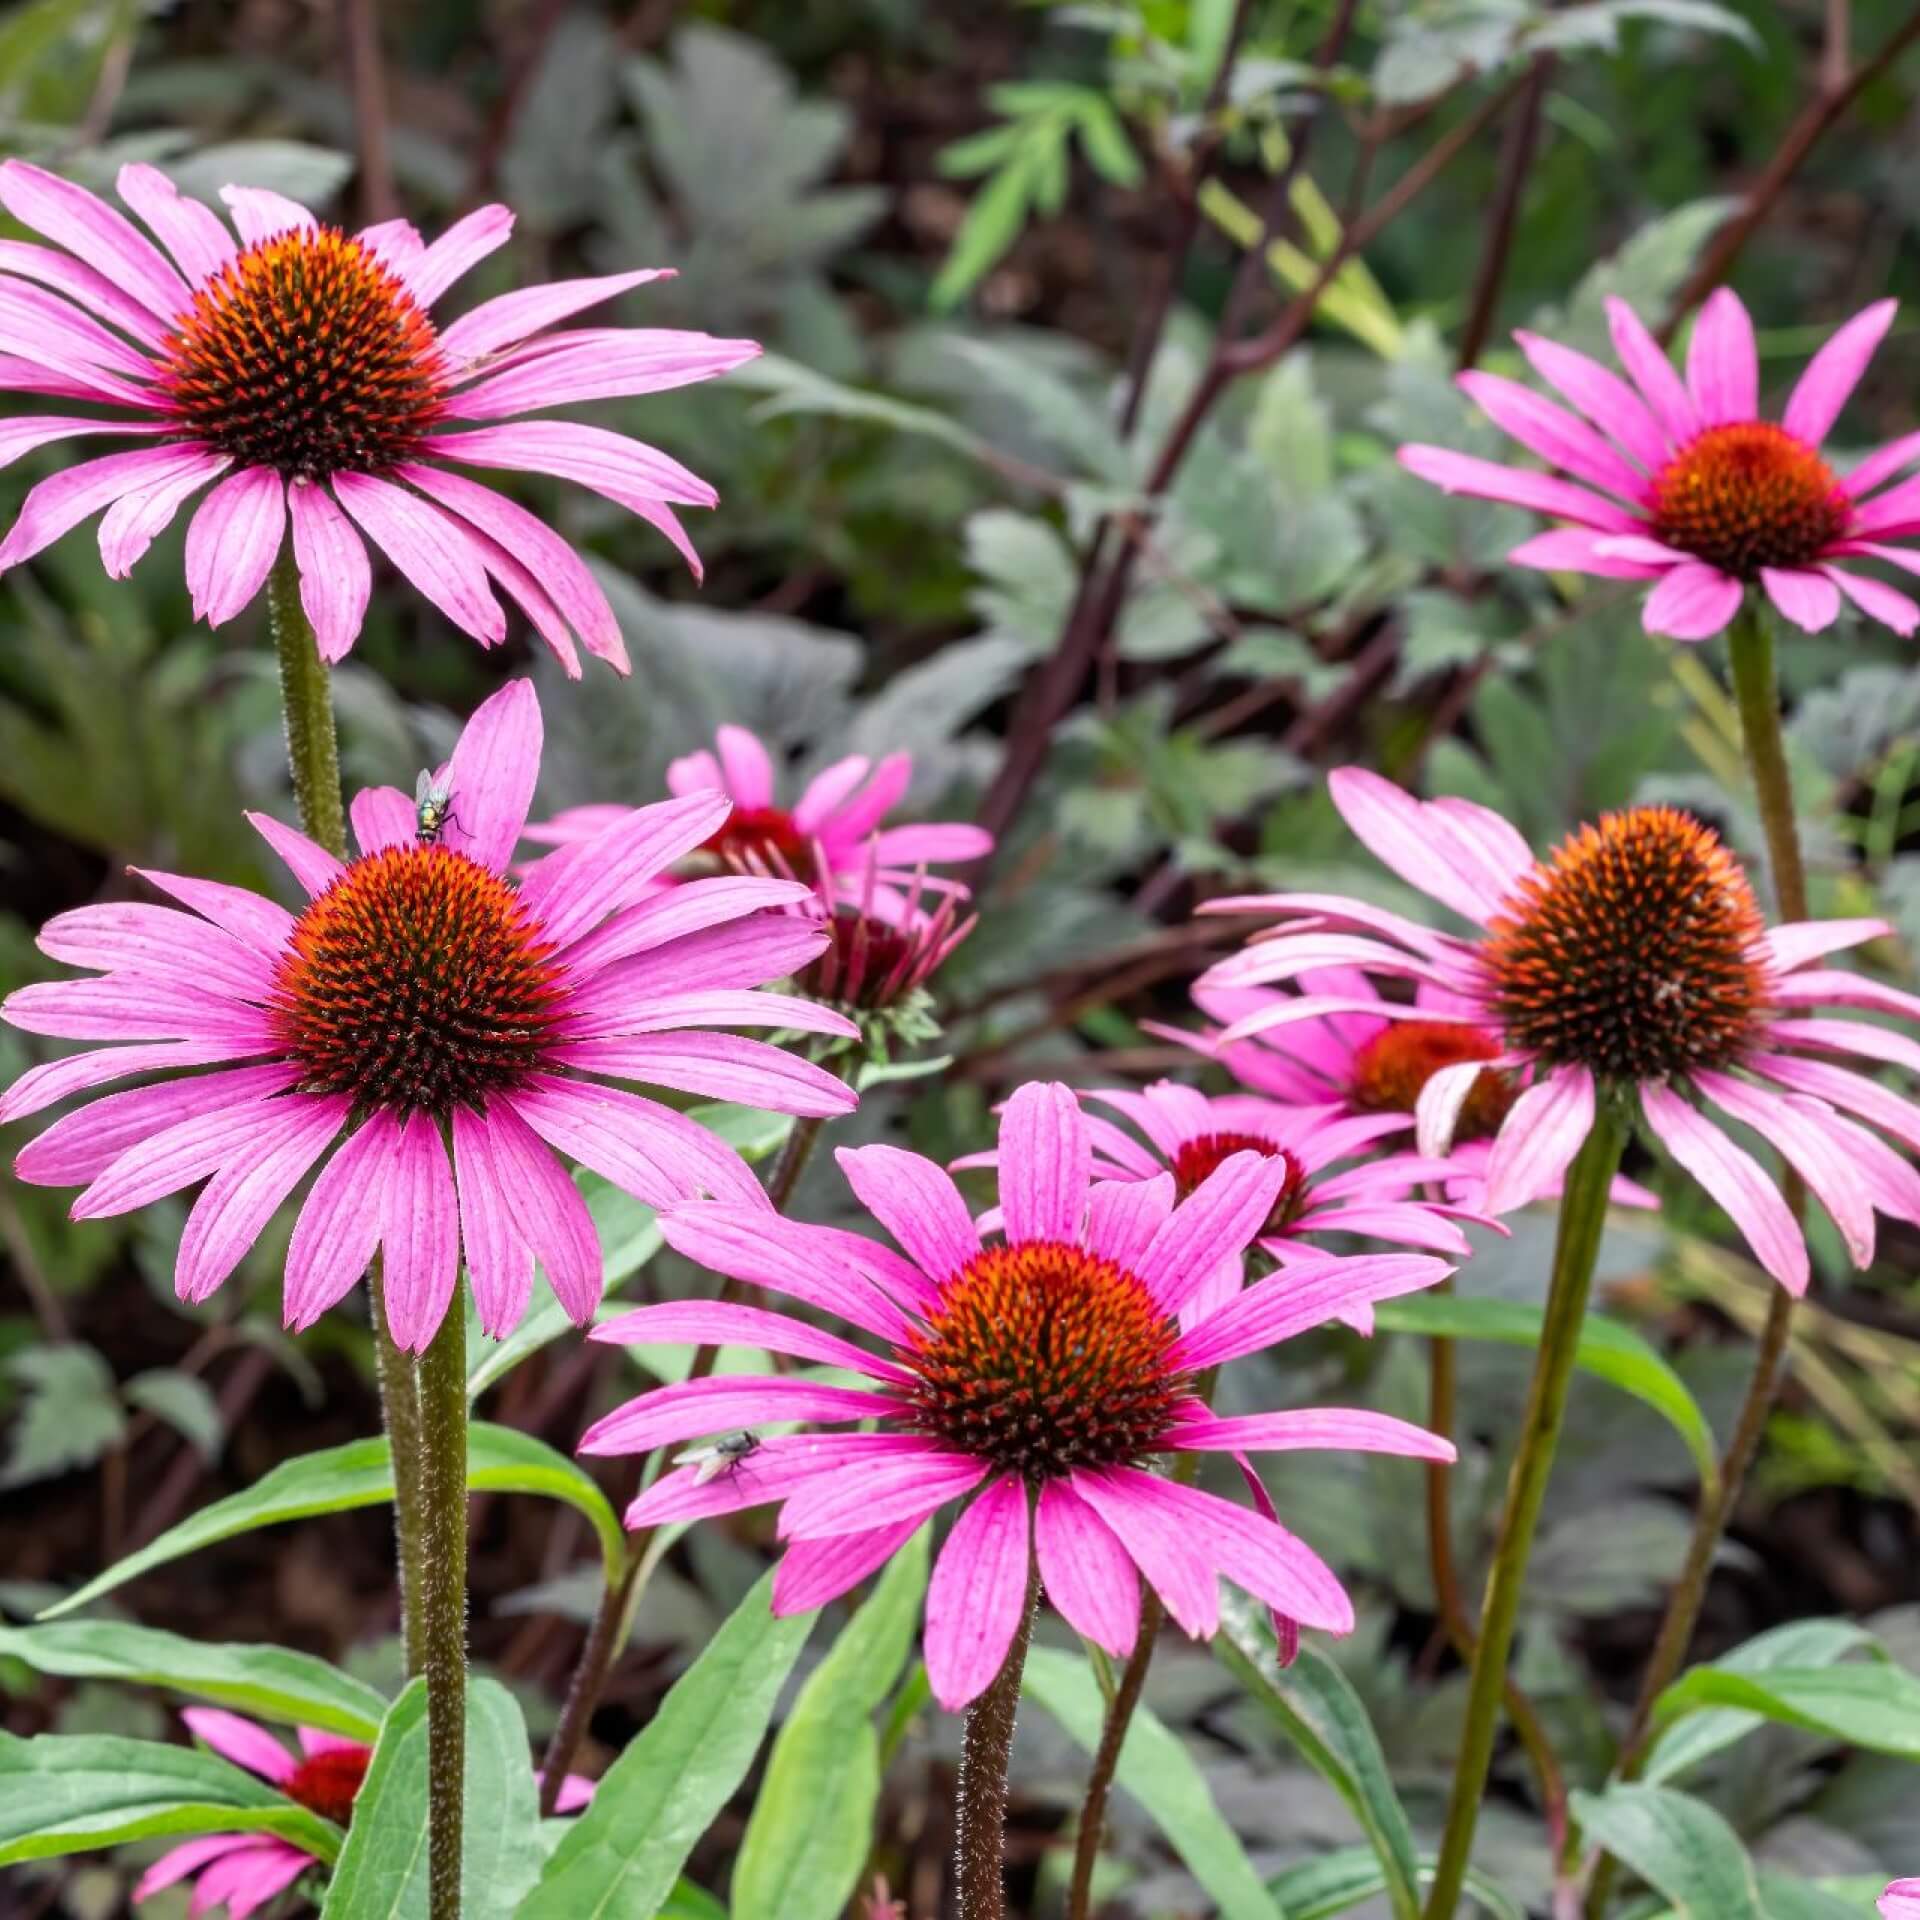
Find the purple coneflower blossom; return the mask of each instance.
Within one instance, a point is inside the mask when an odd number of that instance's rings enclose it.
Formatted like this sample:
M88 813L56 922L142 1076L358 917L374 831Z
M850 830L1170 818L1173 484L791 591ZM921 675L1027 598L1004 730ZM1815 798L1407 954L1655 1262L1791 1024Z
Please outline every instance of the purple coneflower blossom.
M211 1750L279 1789L286 1799L345 1829L374 1754L371 1746L306 1726L297 1730L301 1751L297 1756L258 1724L223 1710L195 1708L181 1714L189 1729ZM321 1863L292 1841L267 1832L202 1835L170 1850L150 1867L133 1890L136 1904L191 1876L193 1887L191 1912L195 1917L224 1907L229 1920L245 1920ZM577 1811L593 1799L594 1782L572 1774L564 1782L556 1805L561 1813Z
M598 836L543 859L516 885L507 875L537 779L542 732L538 701L522 680L477 709L436 782L449 796L439 839L419 835L415 803L395 788L362 790L351 808L360 857L343 862L275 819L249 816L309 897L298 916L251 892L180 875L144 876L190 911L143 903L90 906L57 916L40 933L41 950L99 976L23 987L0 1010L15 1027L68 1040L127 1042L32 1068L0 1100L1 1122L114 1080L176 1068L220 1067L110 1095L59 1119L21 1152L17 1171L36 1184L84 1184L73 1217L117 1215L204 1180L178 1250L177 1291L201 1301L226 1279L284 1200L324 1160L293 1229L286 1270L285 1320L303 1329L349 1290L383 1247L387 1311L396 1341L423 1349L452 1299L463 1251L483 1327L498 1337L523 1315L536 1259L571 1316L584 1324L600 1296L602 1253L585 1201L556 1154L578 1162L653 1206L705 1192L745 1207L764 1204L760 1185L734 1151L684 1113L608 1082L630 1080L814 1118L850 1111L855 1097L834 1075L770 1044L725 1030L752 1026L854 1036L853 1023L805 998L752 991L809 963L825 944L819 928L779 911L805 894L791 882L724 876L649 898L652 876L719 829L727 800L705 793L625 812Z
M1920 1920L1920 1879L1909 1878L1893 1882L1888 1886L1877 1904L1882 1920Z
M824 1605L876 1569L942 1506L968 1500L938 1556L926 1601L926 1662L935 1698L954 1711L974 1700L1000 1671L1026 1601L1031 1551L1052 1604L1085 1637L1123 1658L1136 1641L1143 1575L1187 1633L1209 1636L1218 1624L1221 1573L1304 1626L1343 1634L1354 1622L1349 1598L1322 1560L1278 1524L1224 1498L1144 1470L1164 1453L1346 1447L1450 1460L1452 1447L1427 1432L1375 1412L1308 1409L1217 1419L1196 1395L1201 1375L1361 1305L1435 1283L1450 1269L1427 1255L1327 1258L1257 1282L1188 1328L1180 1320L1191 1295L1259 1236L1286 1184L1286 1164L1262 1153L1232 1155L1176 1207L1173 1178L1094 1182L1090 1128L1067 1087L1032 1083L1012 1096L999 1127L1001 1239L986 1245L949 1173L931 1161L889 1145L841 1150L837 1158L857 1196L905 1253L859 1235L722 1203L674 1207L661 1215L668 1243L716 1273L778 1291L875 1337L880 1353L780 1312L695 1300L643 1308L606 1323L595 1336L617 1342L747 1345L855 1372L871 1384L855 1390L788 1376L710 1378L657 1388L607 1415L582 1438L584 1453L638 1453L716 1431L792 1421L875 1423L867 1432L771 1435L724 1473L688 1464L664 1475L628 1509L629 1526L699 1518L779 1500L786 1552L775 1575L774 1610L785 1615Z
M701 750L673 761L666 782L676 796L720 792L733 802L725 823L699 851L711 862L735 871L810 877L823 868L841 898L893 917L903 909L903 889L952 887L923 870L942 863L973 861L993 851L992 836L964 822L884 826L885 817L905 796L913 776L911 755L896 751L874 766L865 755L847 756L812 778L790 810L777 805L776 769L767 747L745 727L721 725L713 751ZM592 804L568 810L531 830L529 838L544 844L564 844L601 829L621 809Z
M290 530L305 609L328 661L352 647L370 595L368 540L453 624L490 646L507 632L493 584L517 602L572 675L580 671L573 638L625 672L626 652L607 598L575 548L532 513L454 468L537 473L579 482L659 528L698 573L700 565L674 508L715 504L714 489L657 448L597 426L516 415L610 397L638 395L710 379L757 355L756 343L666 329L555 330L576 314L662 275L657 269L538 285L496 296L442 328L427 316L458 278L509 238L514 216L504 205L480 207L428 246L406 221L389 221L350 236L273 191L231 185L222 191L234 228L146 164L121 168L117 192L160 244L100 198L42 169L14 159L0 165L0 206L52 245L0 241L0 387L99 407L98 414L18 416L0 425L0 465L49 442L88 436L130 437L153 443L72 466L35 486L0 549L0 570L25 560L101 509L100 548L108 574L123 577L190 498L216 481L189 524L184 566L196 616L219 626L255 599Z
M1771 1173L1731 1137L1708 1107L1756 1133L1797 1170L1834 1219L1856 1266L1872 1262L1876 1213L1920 1221L1920 1174L1861 1121L1920 1148L1920 1107L1830 1056L1920 1068L1920 1043L1884 1025L1828 1017L1823 1009L1854 1008L1913 1020L1920 998L1820 963L1826 956L1891 931L1879 920L1839 920L1767 927L1742 868L1708 827L1669 806L1635 807L1582 828L1542 861L1500 815L1459 800L1420 803L1378 775L1349 767L1330 777L1335 804L1361 841L1401 878L1482 929L1475 940L1440 933L1358 900L1289 894L1215 904L1282 915L1281 924L1208 972L1211 986L1274 987L1331 965L1440 987L1477 1007L1474 1024L1500 1036L1496 1058L1448 1066L1427 1079L1416 1105L1420 1151L1442 1153L1483 1072L1509 1072L1525 1085L1500 1122L1488 1156L1486 1210L1501 1214L1551 1190L1580 1150L1601 1099L1627 1100L1670 1154L1726 1210L1768 1272L1798 1294L1810 1277L1806 1242ZM1226 1029L1227 1044L1304 1019L1351 1012L1422 1019L1419 1008L1323 993L1283 996Z
M1920 533L1920 476L1889 485L1920 457L1920 433L1880 447L1846 475L1836 475L1819 449L1894 318L1895 301L1879 301L1842 326L1815 355L1793 390L1779 424L1759 418L1758 361L1751 319L1735 294L1723 288L1708 299L1692 334L1684 381L1624 300L1606 302L1614 346L1628 380L1565 345L1523 332L1514 336L1533 369L1577 411L1571 413L1518 383L1480 371L1460 374L1459 382L1500 429L1548 462L1556 473L1507 466L1431 445L1404 445L1398 457L1409 470L1443 488L1530 509L1573 524L1529 539L1508 556L1521 565L1655 582L1642 611L1647 630L1692 642L1720 633L1756 584L1784 617L1811 632L1831 625L1845 595L1866 615L1908 635L1920 625L1920 605L1842 560L1872 560L1920 574L1920 551L1897 543Z

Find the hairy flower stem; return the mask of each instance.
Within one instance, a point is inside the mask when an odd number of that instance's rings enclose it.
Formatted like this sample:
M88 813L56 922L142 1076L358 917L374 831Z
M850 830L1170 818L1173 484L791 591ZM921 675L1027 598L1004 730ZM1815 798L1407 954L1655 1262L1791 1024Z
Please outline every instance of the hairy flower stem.
M297 809L307 835L339 857L346 857L345 817L329 667L319 656L315 636L300 599L298 571L290 548L283 549L267 583L270 622L278 656L288 760Z
M1792 1295L1775 1287L1757 1350L1753 1372L1716 1480L1703 1488L1685 1560L1669 1601L1615 1767L1617 1779L1636 1779L1645 1760L1656 1702L1681 1670L1704 1600L1717 1550L1759 1448L1784 1368L1793 1312ZM1807 919L1809 910L1788 765L1785 754L1770 625L1749 598L1729 633L1733 681L1745 749L1763 826L1779 917L1788 923ZM1611 1857L1598 1860L1588 1894L1587 1915L1594 1920L1604 1915L1617 1870ZM1790 1168L1783 1182L1784 1196L1797 1219L1804 1208L1804 1189Z
M1604 1224L1610 1185L1619 1167L1628 1132L1622 1115L1603 1101L1590 1133L1566 1176L1541 1342L1525 1407L1482 1607L1464 1726L1443 1837L1424 1920L1451 1920L1459 1901L1489 1770L1527 1565L1562 1427L1576 1352Z
M461 1910L466 1678L467 1471L468 1421L464 1311L455 1298L417 1366L422 1443L420 1465L423 1574L418 1606L427 1686L429 1783L428 1828L430 1907L431 1920L457 1920Z
M1021 1686L1037 1606L1039 1581L1037 1560L1032 1560L1020 1623L998 1676L967 1711L958 1784L956 1859L959 1920L1005 1920L1004 1831L1008 1789L1007 1776Z

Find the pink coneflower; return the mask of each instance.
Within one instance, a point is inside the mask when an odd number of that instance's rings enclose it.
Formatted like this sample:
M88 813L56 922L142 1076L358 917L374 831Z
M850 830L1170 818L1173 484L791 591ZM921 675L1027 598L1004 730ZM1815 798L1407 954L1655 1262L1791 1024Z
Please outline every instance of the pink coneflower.
M1890 1883L1876 1905L1883 1920L1920 1920L1920 1879L1909 1878Z
M18 417L0 427L0 464L57 439L133 436L154 444L84 462L38 484L0 548L0 570L23 561L102 508L100 550L109 575L123 577L190 498L217 480L189 526L184 565L196 616L219 626L255 599L290 529L304 606L324 658L340 659L358 636L371 585L364 535L453 624L490 646L507 631L490 580L517 602L572 675L580 671L573 639L625 671L625 651L611 606L578 552L530 511L449 467L534 472L579 482L656 526L700 570L674 507L714 505L714 489L662 451L599 426L515 416L594 400L659 391L718 376L760 352L756 343L668 329L554 330L577 313L660 276L654 269L536 286L494 297L441 329L427 316L457 279L509 237L514 215L497 204L465 216L430 246L403 220L347 235L275 192L239 186L222 189L236 232L149 165L122 167L117 192L161 244L92 193L17 159L0 166L0 206L55 246L0 241L0 386L100 407L99 415Z
M822 866L842 898L855 903L864 896L884 915L900 912L902 890L916 885L937 888L954 884L925 876L924 870L937 864L972 861L992 852L993 840L983 829L961 822L883 826L884 817L904 798L912 779L912 756L901 751L887 756L876 766L860 754L833 763L809 782L790 811L777 804L776 768L767 747L748 729L726 724L717 729L715 751L701 750L675 760L668 769L667 786L677 795L723 792L734 804L724 824L699 850L706 862L734 871L810 877ZM602 829L620 808L585 806L567 810L532 830L528 837L544 844L563 845Z
M1840 328L1807 365L1778 424L1758 418L1758 363L1752 323L1737 296L1723 288L1708 299L1693 332L1684 382L1624 300L1606 302L1614 345L1628 381L1564 345L1526 333L1514 336L1534 370L1578 411L1572 414L1515 382L1481 372L1462 373L1459 383L1502 430L1569 478L1515 468L1429 445L1404 445L1398 458L1413 472L1446 490L1517 505L1573 524L1525 541L1508 559L1527 566L1657 582L1643 605L1646 629L1686 641L1704 640L1725 628L1756 583L1783 616L1811 632L1834 621L1843 595L1869 616L1907 635L1920 625L1920 605L1838 559L1871 559L1920 574L1920 551L1890 543L1920 533L1920 478L1887 485L1920 456L1920 434L1892 441L1841 477L1818 450L1894 318L1896 301L1877 302Z
M628 1509L629 1526L687 1520L780 1500L787 1551L775 1575L774 1610L785 1615L824 1605L878 1567L939 1508L972 1495L939 1554L927 1599L926 1662L935 1698L958 1711L997 1675L1023 1613L1032 1548L1051 1602L1079 1632L1121 1657L1135 1644L1142 1574L1189 1634L1213 1633L1221 1572L1294 1620L1336 1633L1351 1630L1352 1608L1336 1578L1302 1542L1233 1502L1143 1470L1150 1458L1177 1450L1245 1452L1333 1446L1451 1459L1452 1448L1427 1432L1370 1411L1304 1410L1216 1419L1195 1394L1201 1374L1360 1305L1434 1283L1449 1270L1429 1256L1329 1258L1256 1283L1185 1330L1181 1310L1223 1262L1238 1258L1266 1224L1287 1180L1283 1161L1256 1153L1231 1156L1176 1207L1173 1177L1094 1183L1090 1128L1068 1088L1033 1083L1009 1101L998 1136L1004 1238L986 1245L951 1177L935 1163L890 1145L841 1150L837 1158L857 1196L906 1253L854 1234L720 1203L680 1206L661 1215L668 1243L707 1268L831 1313L885 1344L882 1355L784 1314L695 1300L641 1309L605 1324L595 1336L616 1342L742 1344L854 1371L874 1384L855 1391L788 1376L707 1379L659 1388L608 1414L582 1438L585 1453L634 1453L722 1430L784 1421L875 1422L873 1432L771 1436L720 1476L692 1464L666 1474Z
M374 1754L370 1746L313 1728L298 1728L300 1754L291 1753L277 1738L253 1722L223 1710L195 1708L181 1714L189 1729L211 1750L279 1789L286 1799L345 1829ZM135 1904L193 1876L192 1914L196 1917L224 1907L230 1920L244 1920L321 1863L295 1843L267 1832L208 1834L171 1849L142 1876L133 1893ZM574 1812L592 1801L595 1783L572 1774L564 1782L556 1805L561 1812Z
M95 905L58 916L41 931L42 951L102 976L22 987L0 1009L15 1027L67 1039L134 1042L36 1066L0 1100L0 1120L12 1120L112 1080L178 1066L223 1068L108 1096L54 1123L20 1154L20 1176L41 1184L88 1183L72 1209L80 1220L121 1213L204 1180L181 1240L175 1286L199 1301L221 1284L303 1177L325 1158L293 1230L284 1287L287 1324L303 1329L349 1290L382 1246L390 1330L403 1347L424 1348L452 1297L463 1249L482 1326L497 1337L524 1313L536 1259L572 1317L585 1322L601 1292L601 1249L584 1200L556 1154L578 1161L653 1206L705 1192L741 1205L763 1204L761 1187L734 1152L683 1113L607 1082L629 1080L810 1117L849 1111L855 1098L838 1078L770 1044L716 1029L756 1026L853 1036L853 1023L805 998L752 991L807 964L824 944L818 928L776 912L802 893L793 883L728 876L647 898L653 875L718 829L728 802L706 793L624 813L598 837L545 858L516 886L506 877L537 778L542 732L538 702L524 680L496 693L474 713L438 782L449 794L446 828L434 844L417 835L415 804L396 789L363 790L351 808L361 856L344 863L277 820L249 816L309 896L298 917L254 893L174 874L145 876L192 912L145 904Z
M1671 807L1640 807L1604 816L1537 862L1521 836L1496 813L1458 800L1420 803L1377 775L1350 767L1331 776L1334 802L1359 839L1401 878L1483 929L1473 941L1433 931L1360 901L1291 894L1232 904L1281 913L1282 925L1209 971L1211 985L1272 987L1333 964L1441 987L1477 1008L1474 1024L1499 1036L1498 1056L1447 1067L1426 1081L1417 1106L1422 1151L1444 1151L1456 1116L1484 1070L1512 1072L1526 1083L1494 1136L1487 1169L1487 1210L1500 1214L1550 1190L1581 1148L1601 1099L1629 1100L1673 1158L1725 1209L1768 1271L1797 1294L1809 1280L1807 1244L1773 1177L1705 1109L1708 1103L1776 1148L1833 1216L1857 1267L1872 1261L1876 1212L1920 1221L1920 1175L1860 1120L1920 1148L1920 1107L1825 1056L1840 1055L1920 1069L1920 1044L1882 1025L1824 1017L1821 1008L1856 1008L1914 1018L1920 998L1817 963L1828 955L1890 931L1878 920L1807 922L1768 929L1741 867L1709 828ZM1284 997L1226 1029L1228 1043L1302 1019L1350 1012L1420 1018L1419 1009L1320 994Z

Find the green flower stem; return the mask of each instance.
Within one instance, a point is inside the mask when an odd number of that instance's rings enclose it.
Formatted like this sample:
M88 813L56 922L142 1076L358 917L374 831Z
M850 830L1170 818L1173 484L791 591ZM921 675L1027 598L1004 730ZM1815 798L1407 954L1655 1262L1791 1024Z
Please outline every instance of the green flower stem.
M967 1711L958 1784L956 1863L959 1920L1005 1920L1004 1834L1008 1787L1008 1769L1021 1686L1038 1600L1038 1561L1030 1556L1030 1571L1020 1623L998 1676Z
M289 548L283 549L270 574L267 591L271 626L278 656L288 758L297 808L306 833L338 857L347 857L345 818L329 668L319 655L314 632L301 603L297 568Z
M1646 1756L1655 1704L1681 1670L1704 1600L1717 1550L1759 1449L1784 1368L1793 1313L1793 1297L1777 1286L1772 1293L1750 1380L1715 1485L1704 1488L1685 1560L1669 1601L1615 1767L1618 1779L1637 1779ZM1768 619L1750 597L1729 631L1732 675L1746 754L1758 804L1780 919L1791 922L1809 918L1806 884L1781 724L1772 634ZM1604 1915L1616 1872L1614 1861L1601 1856L1588 1892L1587 1913L1594 1920ZM1804 1209L1804 1188L1790 1168L1783 1182L1783 1194L1797 1219Z
M466 1673L467 1473L468 1414L464 1311L458 1298L450 1303L417 1368L422 1443L420 1456L423 1575L418 1606L428 1699L430 1913L433 1920L459 1920L461 1897Z
M1583 1324L1612 1181L1619 1167L1628 1134L1624 1118L1603 1099L1591 1132L1566 1175L1544 1324L1484 1597L1461 1744L1442 1843L1424 1920L1451 1920L1461 1894L1488 1774L1527 1565L1562 1427L1578 1339Z

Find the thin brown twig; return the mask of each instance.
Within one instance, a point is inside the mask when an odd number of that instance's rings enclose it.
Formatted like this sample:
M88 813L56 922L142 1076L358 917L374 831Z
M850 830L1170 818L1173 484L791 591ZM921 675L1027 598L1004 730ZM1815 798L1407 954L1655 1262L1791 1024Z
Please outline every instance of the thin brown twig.
M1556 64L1550 53L1532 63L1516 114L1508 123L1499 165L1499 180L1487 223L1486 236L1477 268L1468 318L1458 348L1458 367L1464 371L1476 365L1491 332L1511 256L1525 186L1539 140L1545 96Z
M391 220L398 211L390 148L387 92L377 16L371 0L342 0L342 30L354 111L357 148L357 181L362 217L369 224Z

